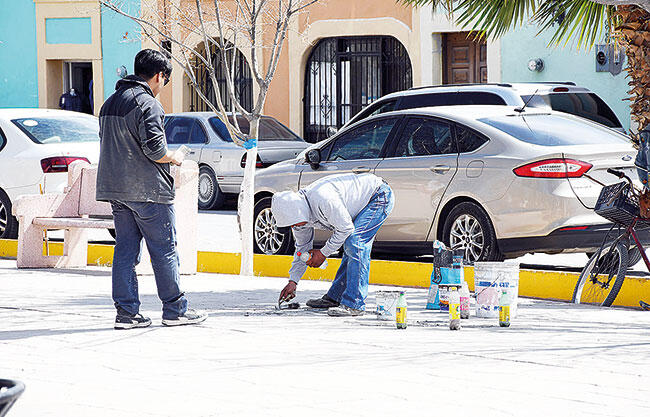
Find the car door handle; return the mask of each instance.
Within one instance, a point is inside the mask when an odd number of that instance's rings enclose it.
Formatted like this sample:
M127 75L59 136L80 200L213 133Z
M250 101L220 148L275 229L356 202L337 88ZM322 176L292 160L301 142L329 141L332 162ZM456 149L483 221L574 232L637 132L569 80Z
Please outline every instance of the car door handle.
M435 173L439 174L443 174L449 171L450 170L450 166L444 165L435 165L437 166L430 167L430 170Z
M352 172L356 174L363 173L365 173L370 172L370 168L366 167L357 167L353 169L352 168Z

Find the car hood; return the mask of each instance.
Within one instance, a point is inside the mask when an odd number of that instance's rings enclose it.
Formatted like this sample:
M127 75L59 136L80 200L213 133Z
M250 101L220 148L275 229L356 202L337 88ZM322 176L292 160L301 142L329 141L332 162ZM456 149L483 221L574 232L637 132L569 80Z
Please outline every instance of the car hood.
M98 164L100 148L99 142L75 142L73 143L58 143L38 144L39 148L49 154L55 155L85 157L93 164Z

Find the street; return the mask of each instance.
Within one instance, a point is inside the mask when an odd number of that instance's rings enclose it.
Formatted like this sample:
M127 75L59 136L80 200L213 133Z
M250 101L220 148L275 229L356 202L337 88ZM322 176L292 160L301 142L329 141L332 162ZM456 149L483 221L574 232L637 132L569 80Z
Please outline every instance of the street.
M447 314L424 310L426 290L407 289L409 328L398 331L392 322L379 321L371 314L356 318L333 318L315 310L277 311L274 307L283 279L200 274L182 279L192 307L206 310L210 316L203 325L165 329L160 322L160 307L152 277L140 277L141 311L153 319L151 328L122 331L112 330L114 311L110 295L110 269L95 267L82 271L38 270L15 270L15 260L0 260L0 323L0 375L24 381L26 390L9 414L13 417L76 416L299 416L458 415L515 416L618 416L647 415L650 411L650 360L650 317L647 312L627 309L608 309L520 298L519 315L509 328L499 328L496 319L469 318L458 333L448 330ZM299 284L298 302L320 296L329 287L327 282L304 281ZM375 291L391 288L370 286L368 311L374 311Z

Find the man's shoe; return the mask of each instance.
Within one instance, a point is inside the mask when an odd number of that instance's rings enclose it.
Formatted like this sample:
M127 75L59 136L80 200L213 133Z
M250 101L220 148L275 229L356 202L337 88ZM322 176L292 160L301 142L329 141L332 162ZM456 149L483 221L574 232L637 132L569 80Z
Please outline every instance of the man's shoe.
M329 308L327 312L329 316L339 317L360 316L364 314L364 310L354 309L344 305L339 305L341 306Z
M136 328L143 328L147 327L151 325L151 319L147 317L142 316L141 314L129 315L124 312L119 312L116 317L114 327L115 329L122 330Z
M325 309L333 307L338 307L340 303L333 299L326 294L324 296L318 299L312 299L308 300L306 304L308 307L320 309Z
M163 319L162 322L163 325L170 326L191 325L200 323L206 320L208 316L207 313L190 309L188 309L184 314L174 319Z

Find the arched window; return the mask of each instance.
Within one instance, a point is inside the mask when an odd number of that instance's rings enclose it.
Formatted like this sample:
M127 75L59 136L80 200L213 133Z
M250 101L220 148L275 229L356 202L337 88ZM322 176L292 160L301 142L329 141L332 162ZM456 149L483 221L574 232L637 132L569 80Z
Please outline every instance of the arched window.
M412 67L407 51L397 39L389 36L369 36L367 37L339 37L322 39L313 49L307 62L305 82L304 115L304 138L309 142L316 142L327 137L327 127L340 128L364 107L385 94L410 88L412 84Z
M234 66L234 85L236 96L244 108L248 111L252 110L253 104L252 78L250 68L244 55L238 50L236 50ZM233 106L228 94L226 76L220 61L221 50L215 45L211 43L210 48L211 51L210 56L213 67L216 68L216 76L219 86L221 99L227 111L233 111ZM209 72L204 63L199 59L195 57L193 64L198 85L201 92L216 106L216 95L211 81ZM195 87L190 83L190 111L209 111L210 109L197 92ZM233 51L230 44L226 52L227 56L227 62L231 62ZM202 42L197 49L201 53L205 56L205 46Z

